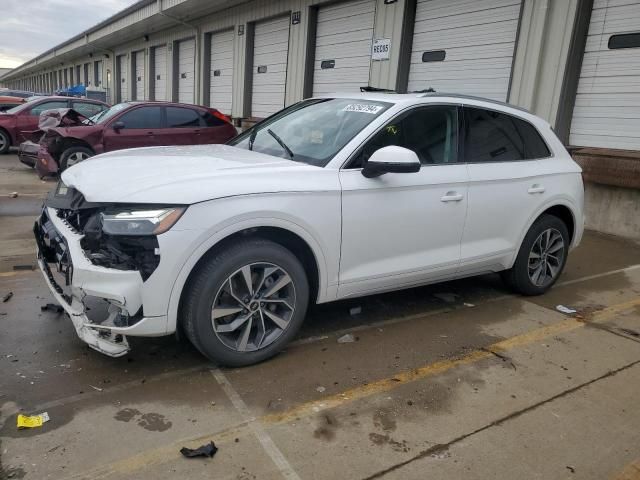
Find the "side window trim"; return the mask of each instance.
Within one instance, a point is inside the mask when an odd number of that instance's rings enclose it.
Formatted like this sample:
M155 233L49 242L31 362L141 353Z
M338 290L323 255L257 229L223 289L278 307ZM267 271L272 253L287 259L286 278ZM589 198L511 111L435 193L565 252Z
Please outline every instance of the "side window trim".
M462 104L461 107L463 120L461 129L459 132L459 140L461 143L459 152L462 152L464 161L459 163L472 164L484 164L507 163L521 162L543 160L549 159L555 157L555 154L553 150L549 145L546 139L534 124L523 118L508 112L503 111L482 106L467 104ZM550 155L546 157L527 158L515 160L474 161L470 161L467 156L466 147L466 140L469 127L467 111L470 108L481 109L508 115L528 124L537 134L542 140L547 149L550 153ZM526 144L525 146L525 155L526 153Z
M427 103L412 105L398 112L392 117L384 122L381 126L372 133L351 153L341 167L340 170L360 171L363 167L353 167L349 166L357 157L368 143L390 123L398 120L398 119L418 110L435 106L447 106L456 107L458 119L457 130L457 151L458 161L447 164L425 164L421 163L421 167L433 167L447 165L455 165L462 164L461 147L461 126L463 111L463 105L458 103L437 102Z

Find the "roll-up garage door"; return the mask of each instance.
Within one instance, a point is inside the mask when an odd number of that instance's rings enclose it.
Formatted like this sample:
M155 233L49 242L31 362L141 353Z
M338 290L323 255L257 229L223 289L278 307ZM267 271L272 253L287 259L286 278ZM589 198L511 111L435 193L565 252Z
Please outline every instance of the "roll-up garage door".
M167 92L167 49L165 45L156 47L153 49L154 55L153 63L154 73L154 100L159 101L168 101Z
M195 85L194 81L195 73L195 39L190 39L178 42L178 102L185 103L194 103L195 99Z
M636 150L640 150L640 0L617 1L595 0L591 17L574 108L570 134L570 145L584 146Z
M233 43L234 33L232 29L228 31L212 34L211 38L210 79L210 84L209 105L226 114L231 114L232 104L233 70Z
M128 71L127 66L126 55L121 56L117 57L118 67L118 81L120 86L119 89L119 96L118 100L120 102L129 100L128 88L127 73Z
M356 0L319 7L317 19L316 40L313 85L313 95L332 92L359 91L360 86L368 86L371 60L371 52L375 14L375 0Z
M408 87L409 92L433 88L437 91L474 95L503 101L507 99L522 0L418 0L416 12Z
M144 86L145 78L145 56L144 51L138 51L133 54L134 56L135 73L134 77L135 85L135 100L145 100Z
M284 107L287 67L289 32L289 16L261 22L255 24L251 108L251 116L261 118L269 116Z

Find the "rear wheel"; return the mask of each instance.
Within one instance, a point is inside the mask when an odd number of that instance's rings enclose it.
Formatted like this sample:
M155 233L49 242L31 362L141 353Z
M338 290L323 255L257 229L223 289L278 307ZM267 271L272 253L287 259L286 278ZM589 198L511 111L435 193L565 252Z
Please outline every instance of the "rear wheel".
M259 239L241 241L205 260L188 284L183 305L183 319L185 331L191 342L206 356L212 360L228 366L245 366L262 361L278 353L296 334L303 322L308 304L309 288L305 271L300 262L289 250L274 242Z
M0 154L2 154L7 153L11 145L11 139L8 133L0 128Z
M63 152L60 158L60 170L63 171L72 166L94 155L94 152L90 148L78 145L76 145L68 148Z
M502 273L503 280L514 290L525 295L539 295L546 292L558 279L566 263L570 240L567 227L563 221L552 215L544 214L531 227L524 239L513 267Z

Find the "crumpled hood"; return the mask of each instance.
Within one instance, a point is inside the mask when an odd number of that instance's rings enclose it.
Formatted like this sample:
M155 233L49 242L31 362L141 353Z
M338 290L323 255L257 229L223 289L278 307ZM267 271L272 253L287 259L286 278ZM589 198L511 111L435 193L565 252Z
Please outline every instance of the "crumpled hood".
M200 145L198 146L148 147L111 152L90 158L66 170L61 177L65 184L80 191L88 202L191 204L212 199L238 195L287 191L306 191L310 189L310 172L327 171L324 169L226 145Z

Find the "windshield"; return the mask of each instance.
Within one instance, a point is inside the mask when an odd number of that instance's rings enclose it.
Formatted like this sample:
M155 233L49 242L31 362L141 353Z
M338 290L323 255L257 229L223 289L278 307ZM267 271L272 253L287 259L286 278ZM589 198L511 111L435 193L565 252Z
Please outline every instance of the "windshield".
M317 166L324 166L356 135L382 113L392 105L389 103L360 99L327 98L307 100L294 105L261 122L229 142L230 145Z
M115 105L110 108L109 109L99 113L89 119L95 123L102 124L115 115L128 107L130 103L121 103L116 105Z

